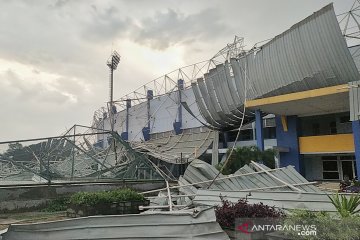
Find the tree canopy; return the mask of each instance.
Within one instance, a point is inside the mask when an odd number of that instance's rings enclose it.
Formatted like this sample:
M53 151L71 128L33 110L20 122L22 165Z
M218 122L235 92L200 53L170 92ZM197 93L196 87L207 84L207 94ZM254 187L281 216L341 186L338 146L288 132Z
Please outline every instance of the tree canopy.
M260 151L258 147L254 146L245 146L243 147L238 147L234 150L229 158L229 161L225 167L222 171L223 174L231 174L235 172L240 168L247 164L251 163L251 161L262 163L267 166L271 168L275 168L275 161L274 159L275 153L273 149L269 149L262 151ZM221 162L218 166L218 169L221 169L222 165ZM228 154L230 154L230 148L227 153Z

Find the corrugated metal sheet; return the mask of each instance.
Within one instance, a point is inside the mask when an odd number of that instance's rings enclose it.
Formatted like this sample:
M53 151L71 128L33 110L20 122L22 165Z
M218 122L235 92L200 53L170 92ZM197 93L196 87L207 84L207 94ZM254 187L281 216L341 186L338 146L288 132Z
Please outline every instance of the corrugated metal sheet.
M237 120L236 116L230 113L229 105L226 100L221 88L217 83L218 75L216 69L212 69L209 73L208 78L205 82L209 90L209 86L211 86L213 90L214 91L209 91L215 93L216 97L215 101L212 102L215 102L218 106L218 110L227 116L230 123L236 122Z
M164 161L172 163L186 163L186 161L190 162L199 157L207 150L212 143L215 137L215 132L209 129L202 132L190 133L184 133L177 135L171 135L167 137L154 139L141 143L134 143L134 149L144 152L149 155L153 156ZM183 158L181 160L181 154Z
M201 94L200 92L199 85L195 83L193 83L191 84L194 94L195 98L201 114L208 123L212 126L219 128L221 127L221 124L216 121L215 120L211 115L207 107L208 106Z
M210 102L216 112L215 114L216 114L220 117L220 121L223 121L228 123L226 124L232 124L233 120L230 118L226 116L226 109L224 109L225 105L225 104L220 102L223 100L222 96L216 95L216 91L214 87L213 80L215 74L214 73L215 69L211 69L210 72L204 75L204 80L205 78L204 85L206 90L202 91L201 84L200 85L201 94L208 93Z
M238 109L243 105L245 98L245 85L247 90L246 99L252 99L277 95L337 85L358 80L360 76L353 59L348 49L344 38L341 33L340 28L335 15L332 4L330 4L298 23L294 25L288 30L277 36L272 40L264 45L251 51L246 55L230 61L233 70L235 81L234 87L240 100L237 104ZM219 116L223 117L222 113L218 111L217 106L224 104L226 100L216 96L216 92L212 90L211 83L213 80L206 77L214 71L211 69L209 74L205 75L206 84L211 87L205 88L203 82L199 82L201 92L201 96L195 95L197 102L199 102L199 97L204 98L204 102L214 120L220 124L222 129L237 127L240 123L240 121L234 124L231 120L234 116L219 119ZM224 81L220 83L225 87L229 87L229 82ZM226 110L222 109L225 115ZM208 105L214 105L214 107Z
M230 124L225 120L227 120L225 114L221 112L221 111L216 102L213 89L209 90L207 88L203 79L199 78L197 81L202 98L204 101L207 109L212 119L213 119L218 123L222 125L226 125ZM205 78L207 78L207 75L205 75ZM198 101L197 98L196 101Z
M332 204L327 194L325 193L312 193L306 192L300 193L296 192L262 191L251 191L243 192L235 191L205 190L199 189L196 194L195 198L192 202L195 204L211 206L221 205L221 198L228 200L232 202L236 202L242 198L246 198L249 203L262 203L267 205L290 210L291 209L305 209L313 211L318 211L337 212L336 208ZM249 197L249 192L251 194Z
M231 65L230 64L227 60L224 65L224 66L226 81L224 88L228 87L230 91L232 98L234 101L236 107L239 103L243 102L239 97L238 91L237 90L235 81L234 77L231 77L230 72ZM242 112L242 108L241 107L240 112Z
M150 212L145 214L114 216L97 216L58 221L45 223L29 224L17 224L11 225L6 233L2 234L3 240L47 240L94 239L190 239L224 239L230 239L217 223L213 209L207 209L196 214L185 212Z
M242 66L246 65L249 82L249 89L251 90L248 96L250 99L289 93L294 92L342 84L359 79L359 74L347 46L344 38L341 33L335 14L331 3L319 11L293 26L285 32L277 36L269 42L245 57L239 59L239 65Z
M318 188L311 184L295 170L293 166L289 166L273 170L263 165L259 165L264 169L268 170L275 178L270 176L265 172L262 171L251 164L250 166L246 165L233 174L225 176L220 174L218 178L231 177L229 178L215 181L210 189L230 191L238 191L255 190L261 188L270 189L274 191L278 190L283 191L293 191L293 189L288 186L284 185L283 181L291 185L293 185L301 191L306 192L321 192ZM212 180L218 174L218 170L213 166L206 163L200 160L194 160L188 167L185 172L183 178L179 179L179 185L184 185L190 183L197 183ZM209 182L196 184L193 186L202 189L207 189ZM189 192L193 192L193 189L190 189ZM276 178L280 179L281 181L277 180Z
M349 83L349 93L350 111L350 121L356 121L360 119L359 114L360 116L360 81L356 81Z

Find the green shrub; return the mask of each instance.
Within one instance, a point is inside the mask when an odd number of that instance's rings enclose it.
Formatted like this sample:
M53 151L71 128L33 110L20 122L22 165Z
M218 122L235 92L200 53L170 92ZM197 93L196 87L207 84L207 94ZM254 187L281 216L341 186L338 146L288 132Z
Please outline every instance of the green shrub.
M341 195L337 194L335 195L331 196L333 197L328 196L340 215L343 217L348 217L357 213L360 212L360 208L359 210L355 210L360 206L360 196L359 194L355 195L350 196L352 197L346 197L345 195Z
M304 210L293 210L288 214L284 220L283 224L288 225L296 225L300 224L309 225L316 225L316 235L312 236L301 236L295 231L288 230L285 234L294 238L294 239L298 239L323 240L323 239L330 240L355 240L360 239L359 228L360 230L360 216L355 215L343 218L338 215L331 215L325 212L312 212Z
M246 146L242 147L237 147L232 153L226 166L222 170L222 174L226 175L231 174L235 172L240 168L247 164L251 164L251 161L260 162L267 166L271 168L275 168L275 159L274 161L275 151L272 149L268 149L263 151L259 150L259 148L255 146ZM223 167L222 163L220 163L217 167L218 171L219 170ZM230 154L230 148L226 154Z
M119 189L110 191L96 192L79 192L71 196L69 203L71 204L93 206L102 203L109 203L125 201L144 201L145 199L143 195L139 194L133 190L128 188L123 188L125 189Z
M66 211L67 207L69 203L69 197L61 197L50 201L47 205L42 211L47 212L51 212Z
M145 199L143 195L141 194L139 194L133 190L128 188L124 188L126 189L120 189L109 192L110 195L113 202L126 201L144 201Z

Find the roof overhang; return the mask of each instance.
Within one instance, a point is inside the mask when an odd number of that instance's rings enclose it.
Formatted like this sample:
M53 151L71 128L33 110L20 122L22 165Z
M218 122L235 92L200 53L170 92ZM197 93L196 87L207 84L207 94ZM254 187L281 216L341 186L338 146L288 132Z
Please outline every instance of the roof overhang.
M271 113L281 115L290 115L307 116L327 114L332 113L350 111L349 102L349 86L346 84L299 92L252 100L248 100L246 103L246 108L254 110L260 110L266 113Z

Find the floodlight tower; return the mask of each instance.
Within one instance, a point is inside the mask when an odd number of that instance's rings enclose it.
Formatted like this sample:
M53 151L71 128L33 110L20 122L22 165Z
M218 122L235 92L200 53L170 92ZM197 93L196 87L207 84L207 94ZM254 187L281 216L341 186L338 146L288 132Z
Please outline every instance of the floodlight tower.
M107 66L108 66L110 70L109 88L110 94L109 92L110 97L109 102L109 115L111 127L111 131L115 130L114 129L114 121L113 116L115 109L114 110L113 99L113 73L117 68L118 63L119 65L120 59L120 55L115 51L113 51L110 57L107 62Z

